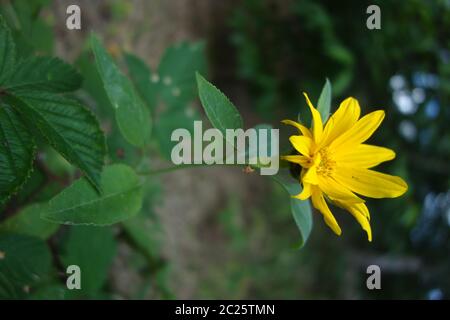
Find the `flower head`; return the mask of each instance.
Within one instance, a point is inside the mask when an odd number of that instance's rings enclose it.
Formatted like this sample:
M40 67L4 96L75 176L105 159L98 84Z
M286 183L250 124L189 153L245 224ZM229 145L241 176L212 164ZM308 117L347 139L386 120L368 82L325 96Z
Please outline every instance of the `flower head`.
M311 130L301 124L290 120L282 120L283 123L296 127L300 134L291 136L289 140L299 155L291 155L280 157L284 160L298 164L302 167L300 178L303 188L300 194L295 197L301 200L305 200L311 197L313 206L322 213L326 223L337 235L341 235L341 229L329 208L327 201L350 212L360 224L367 233L369 242L372 240L369 212L364 200L358 195L374 198L392 198L400 196L405 193L408 187L404 180L399 177L381 173L370 169L381 163L395 158L395 152L389 149L364 143L380 125L385 115L383 110L374 111L360 118L360 107L358 101L351 97L344 100L336 111L329 119L324 126L320 114L310 101L308 95L304 93L308 105L312 114L312 125Z

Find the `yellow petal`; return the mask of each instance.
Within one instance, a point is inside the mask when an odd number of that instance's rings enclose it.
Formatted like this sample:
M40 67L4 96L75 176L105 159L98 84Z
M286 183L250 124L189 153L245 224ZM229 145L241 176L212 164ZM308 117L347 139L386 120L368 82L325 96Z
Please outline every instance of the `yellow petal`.
M332 200L336 200L345 201L351 203L361 203L365 201L359 197L352 192L344 186L336 182L333 178L325 176L319 175L318 176L319 188Z
M306 170L306 171L302 178L302 182L311 184L316 185L318 184L318 178L315 165L313 166Z
M334 178L339 182L354 192L368 197L377 198L392 198L400 196L407 191L408 187L405 181L399 177L386 174L363 168L359 168L337 167L333 174Z
M302 200L305 200L309 198L311 196L312 192L311 184L307 183L305 183L304 182L303 187L302 191L297 195L292 197Z
M309 157L311 156L313 151L312 149L314 144L312 139L305 136L291 136L289 139L294 148L300 153L304 155Z
M287 156L281 156L280 158L283 160L294 163L299 164L303 167L308 167L312 165L312 163L310 159L308 157L299 155L289 155Z
M314 140L317 143L321 140L323 131L323 127L322 120L320 114L317 109L313 106L307 94L303 93L304 95L311 112L312 116L313 123L312 128L313 132Z
M352 97L349 97L342 102L336 112L331 116L327 122L324 130L323 137L321 142L321 146L325 146L355 125L360 115L361 110L358 101Z
M304 136L311 138L312 138L312 135L309 129L306 127L297 122L288 119L280 121L284 124L289 125L296 127Z
M392 150L387 148L365 144L361 144L351 149L343 148L335 151L334 158L338 165L350 167L369 168L373 167L383 162L391 160L395 158L395 152Z
M326 203L322 193L318 188L314 188L312 194L312 202L313 206L321 212L324 218L325 222L337 235L341 235L341 229L338 224L335 218L331 212L327 204Z
M348 211L355 217L355 218L358 222L361 225L362 229L366 231L368 237L368 241L371 242L372 240L372 234L371 227L369 222L360 212L353 209L353 208Z
M361 213L366 219L370 221L370 213L367 207L364 203L358 203L356 204L352 204L353 208Z
M372 234L371 227L369 221L369 219L367 215L366 217L365 211L368 215L368 210L365 204L360 203L358 204L350 204L339 202L335 202L337 205L345 209L351 213L361 226L363 230L365 230L367 234L368 240L370 243L372 240Z
M384 118L385 114L384 110L378 110L368 114L357 121L357 123L344 133L331 142L330 147L334 150L339 151L340 147L345 147L354 146L364 142L368 139L379 126Z

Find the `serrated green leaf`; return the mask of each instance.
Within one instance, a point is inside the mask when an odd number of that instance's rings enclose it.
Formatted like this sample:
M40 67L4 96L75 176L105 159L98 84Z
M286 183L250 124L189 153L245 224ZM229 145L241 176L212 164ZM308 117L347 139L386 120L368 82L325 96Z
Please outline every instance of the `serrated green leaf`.
M151 132L151 117L149 111L145 106L143 101L136 91L131 82L128 78L124 76L100 42L95 36L91 36L91 45L95 56L96 64L104 85L106 91L111 103L115 110L116 118L119 128L122 134L127 141L135 146L142 147L149 141Z
M9 95L4 98L6 101L27 117L29 124L37 127L47 140L64 158L84 172L92 183L99 188L100 182L100 174L103 164L103 159L106 152L105 141L104 136L96 119L92 113L75 100L45 92L22 92L20 96L14 97Z
M42 212L41 217L47 220L63 224L86 225L110 225L129 218L138 213L142 205L142 186L138 177L130 167L122 164L116 164L104 168L101 178L101 186L103 191L101 195L83 178L78 180L53 198L48 203L47 212Z
M317 104L317 108L321 116L323 124L327 121L330 114L331 103L332 95L332 89L330 81L327 78L325 83L323 87Z
M49 279L51 275L51 255L49 249L43 240L33 237L22 235L8 234L6 235L0 235L0 299L22 299L28 297L30 292L40 283L42 283Z
M313 224L311 206L308 200L303 201L295 198L290 197L291 211L297 226L300 232L301 239L299 243L299 247L303 247L310 235L312 228ZM287 174L286 169L282 169L277 176L273 176L274 180L282 186L287 192L289 196L297 195L301 192L301 188L300 183L292 178Z
M241 116L237 109L225 95L218 89L197 73L196 75L197 79L198 91L203 107L208 118L211 122L213 126L221 131L225 138L226 129L235 129L243 127L243 121Z
M159 84L159 91L163 101L171 109L177 109L184 108L191 101L196 98L195 72L206 73L206 58L204 52L204 42L189 43L187 42L182 42L167 48L160 62L158 69L157 83Z
M73 290L77 296L84 296L96 293L104 284L108 276L108 272L117 250L116 242L111 228L86 226L75 226L70 228L68 236L61 249L61 260L64 267L66 268L71 265L76 265L80 267L81 273L81 290Z
M0 226L0 233L12 233L33 236L44 240L48 238L57 231L60 225L53 223L49 222L40 218L41 212L45 211L45 205L37 203L29 206L23 209L19 212L15 214L11 217L5 220Z
M2 86L11 76L14 69L15 61L15 45L11 33L4 20L0 15L0 86Z
M138 92L145 102L150 109L150 110L154 110L156 108L157 94L158 87L155 82L151 81L153 73L146 63L138 57L129 53L125 53L125 59L128 69L129 74Z
M34 201L36 196L41 192L41 188L47 183L47 178L43 172L43 171L38 168L34 167L34 168L29 177L22 186L15 196L15 200L18 203L27 203L31 197Z
M0 102L0 203L3 203L9 196L17 191L24 183L31 173L35 147L33 139L28 130L16 112L7 104Z
M9 93L19 94L22 92L27 92L31 90L51 92L68 92L76 90L81 86L82 80L81 75L70 65L55 57L47 57L33 56L19 62L14 69L14 73L7 82L5 82L2 88Z

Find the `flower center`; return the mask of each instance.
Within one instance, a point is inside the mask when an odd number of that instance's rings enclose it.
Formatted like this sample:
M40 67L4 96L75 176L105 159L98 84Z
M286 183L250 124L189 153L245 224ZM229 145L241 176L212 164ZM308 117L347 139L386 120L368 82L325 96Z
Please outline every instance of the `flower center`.
M318 151L318 155L320 156L320 161L317 166L316 170L318 175L319 174L325 176L330 176L333 170L336 163L331 157L327 147L324 147Z

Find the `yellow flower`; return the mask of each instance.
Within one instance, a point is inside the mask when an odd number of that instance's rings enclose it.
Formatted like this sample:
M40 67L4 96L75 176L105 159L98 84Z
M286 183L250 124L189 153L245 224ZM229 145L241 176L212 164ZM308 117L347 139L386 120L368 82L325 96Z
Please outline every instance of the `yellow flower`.
M373 198L392 198L400 196L407 191L407 184L400 177L384 174L369 169L381 163L395 158L395 152L389 149L364 143L380 125L385 115L384 110L378 110L368 114L359 119L361 110L358 101L351 97L343 101L336 112L329 119L324 127L319 113L311 103L306 93L304 93L308 105L312 114L312 128L310 129L294 121L288 120L282 120L284 124L292 125L298 129L300 134L291 136L290 141L293 146L300 154L280 157L284 160L298 164L302 167L300 178L303 188L302 192L294 197L304 201L311 197L313 206L321 212L326 223L337 235L341 235L341 229L328 206L327 201L350 212L356 219L367 233L369 242L372 240L369 211L364 202L357 194Z

